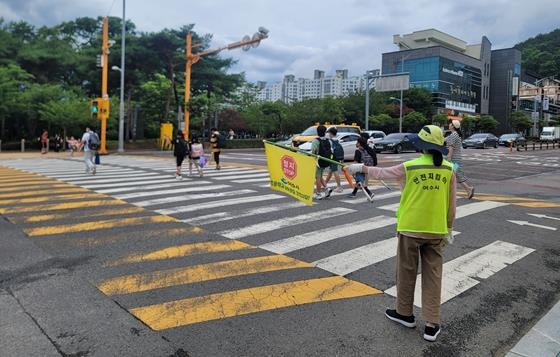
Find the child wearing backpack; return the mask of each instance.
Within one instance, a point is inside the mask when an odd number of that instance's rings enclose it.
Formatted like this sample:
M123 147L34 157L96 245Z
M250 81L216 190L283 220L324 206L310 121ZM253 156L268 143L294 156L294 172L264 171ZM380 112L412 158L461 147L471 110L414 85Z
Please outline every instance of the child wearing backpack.
M332 149L333 155L333 160L343 163L344 161L344 150L336 137L337 133L336 127L330 127L327 131L327 135L331 142ZM325 180L325 186L329 181L334 174L335 181L337 186L334 192L340 193L344 191L341 185L340 173L341 169L341 165L333 164L331 163L329 167L329 171Z
M368 146L367 140L362 137L360 137L357 142L356 146L357 148L355 152L354 161L357 163L363 163L364 166L377 166L377 159L375 151ZM367 187L369 178L367 174L362 173L358 173L354 175L355 181L356 179L356 184L352 193L347 197L351 198L355 198L357 192L359 188L363 188L365 194L368 195L368 200L372 201L374 195Z
M320 124L317 128L317 132L319 137L313 140L312 144L312 148L311 152L316 155L330 159L333 157L332 151L331 144L330 140L325 137L326 127ZM323 179L323 175L325 168L329 167L330 163L324 160L318 159L317 163L315 185L316 187L315 198L319 200L330 197L333 190L332 188L327 188L324 180Z
M189 144L190 148L189 163L189 176L192 175L192 167L194 163L194 165L198 171L200 177L203 177L203 171L199 161L202 156L204 155L203 146L199 141L197 137L194 137Z

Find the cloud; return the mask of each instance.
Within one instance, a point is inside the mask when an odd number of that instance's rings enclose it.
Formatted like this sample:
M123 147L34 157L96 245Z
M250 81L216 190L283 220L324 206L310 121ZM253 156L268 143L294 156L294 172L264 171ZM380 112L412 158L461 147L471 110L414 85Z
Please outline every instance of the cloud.
M423 0L395 0L388 2L365 0L353 0L341 2L336 0L294 0L272 1L242 0L233 2L226 0L209 0L185 3L181 0L166 0L164 6L151 0L136 0L127 2L127 18L135 23L139 31L158 31L164 28L177 28L194 22L196 32L213 34L212 48L236 41L246 34L252 35L261 24L270 30L270 38L262 42L260 46L247 52L238 50L221 52L223 56L232 57L239 62L230 71L245 72L248 80L280 81L285 74L293 74L299 77L312 77L314 69L321 69L332 75L335 69L348 69L351 75L361 75L366 70L380 67L382 53L397 50L392 41L392 34L404 34L428 28L435 28L471 43L479 43L483 35L487 36L495 48L504 48L558 27L559 0L541 0L531 3L514 0L449 0L445 1ZM121 0L0 0L0 11L6 20L24 20L36 26L52 25L84 16L94 17L107 15L121 16Z

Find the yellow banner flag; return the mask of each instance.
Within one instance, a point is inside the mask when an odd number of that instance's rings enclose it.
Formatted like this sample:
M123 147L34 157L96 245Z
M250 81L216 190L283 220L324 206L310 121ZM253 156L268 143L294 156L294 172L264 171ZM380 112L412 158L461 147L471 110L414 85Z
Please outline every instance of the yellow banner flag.
M265 149L270 179L270 186L272 190L283 192L311 206L312 202L315 178L316 166L316 159L310 156L296 152L265 142Z

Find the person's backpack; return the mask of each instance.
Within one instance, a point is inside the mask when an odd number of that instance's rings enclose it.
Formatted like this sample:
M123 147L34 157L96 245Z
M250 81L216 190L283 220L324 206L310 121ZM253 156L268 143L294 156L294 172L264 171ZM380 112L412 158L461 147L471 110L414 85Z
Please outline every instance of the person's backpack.
M94 132L90 132L88 142L88 146L90 150L98 150L100 144L98 135Z
M331 140L332 142L333 152L334 160L339 161L344 161L344 150L342 146L338 140Z
M192 144L191 145L191 157L195 158L199 158L202 156L203 152L203 145L199 143L194 143Z
M217 144L218 148L226 148L226 139L224 135L220 134L218 135L217 136Z
M318 155L325 158L332 159L333 157L332 149L331 145L330 140L326 139L319 139L315 139L319 141L319 146ZM331 164L327 161L319 159L318 163L319 167L320 167L324 168L329 166Z

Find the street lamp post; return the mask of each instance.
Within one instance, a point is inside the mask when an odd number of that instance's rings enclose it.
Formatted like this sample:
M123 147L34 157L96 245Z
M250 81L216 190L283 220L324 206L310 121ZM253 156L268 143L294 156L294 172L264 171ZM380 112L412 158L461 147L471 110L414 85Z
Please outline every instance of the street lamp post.
M395 97L390 97L391 100L399 101L400 106L399 125L399 133L402 133L402 127L403 115L402 117L403 111L403 102L402 95L403 91L401 89L401 97L400 99Z
M123 0L123 14L122 18L121 53L120 80L120 92L119 115L119 125L118 152L124 152L124 87L125 65L125 34L126 30L125 19L125 0Z
M370 77L374 77L379 74L379 70L367 70L365 76L366 83L365 88L365 131L369 130L369 91L370 83L369 81Z
M268 38L269 31L263 27L259 27L257 31L252 38L247 35L240 41L229 44L226 46L193 54L191 49L201 45L192 45L192 37L190 31L186 36L186 64L185 75L184 120L184 130L183 132L185 139L189 139L189 127L190 113L188 109L188 103L190 99L191 70L191 66L199 61L203 57L210 55L216 54L224 50L230 50L238 48L242 48L242 50L247 51L252 47L257 47L261 40Z

